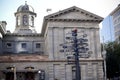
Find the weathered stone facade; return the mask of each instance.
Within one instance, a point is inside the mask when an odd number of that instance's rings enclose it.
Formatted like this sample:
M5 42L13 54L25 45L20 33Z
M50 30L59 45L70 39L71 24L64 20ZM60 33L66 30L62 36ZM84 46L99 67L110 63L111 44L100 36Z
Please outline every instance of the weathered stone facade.
M16 28L14 32L15 33L5 33L1 35L4 36L0 38L0 50L1 48L0 55L0 79L3 80L7 80L9 79L8 78L12 77L12 78L8 80L11 80L16 76L18 80L24 80L28 79L35 80L74 80L75 76L75 71L74 64L68 64L67 61L67 57L66 52L61 53L60 51L61 47L60 44L65 42L65 38L70 31L74 28L78 28L78 32L82 32L83 30L87 35L89 52L90 50L92 53L89 58L80 58L81 76L81 80L103 80L103 71L102 62L103 60L101 56L101 52L99 32L99 25L98 25L102 20L103 18L84 10L74 6L69 8L50 15L44 17L44 20L41 34L36 33L33 23L31 27L31 20L32 20L30 16L34 16L32 18L35 18L36 14L35 12L34 14L34 10L30 10L29 5L25 4L24 6L19 7L16 13L15 14L16 17L20 17L20 22L19 24L16 20ZM27 19L28 21L24 22L24 14L28 16ZM0 26L0 33L4 33L1 31L3 26ZM43 76L41 72L39 74L39 71L43 71ZM78 37L79 36L83 33L78 33ZM41 75L44 79L40 79ZM18 20L18 18L15 19ZM71 35L70 33L69 36Z

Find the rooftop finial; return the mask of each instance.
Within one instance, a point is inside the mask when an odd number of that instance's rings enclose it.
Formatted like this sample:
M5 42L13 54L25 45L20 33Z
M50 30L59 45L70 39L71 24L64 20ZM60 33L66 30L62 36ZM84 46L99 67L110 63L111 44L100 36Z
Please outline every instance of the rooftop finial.
M27 1L25 1L25 6L27 3Z

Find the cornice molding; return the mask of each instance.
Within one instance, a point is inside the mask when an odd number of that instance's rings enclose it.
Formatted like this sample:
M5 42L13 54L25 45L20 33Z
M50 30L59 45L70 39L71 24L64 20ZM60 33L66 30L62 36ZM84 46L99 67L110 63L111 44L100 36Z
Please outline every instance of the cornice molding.
M62 15L72 12L79 12L80 14L84 14L86 16L93 17L91 18L96 19L103 20L103 18L97 15L82 9L75 6L68 8L57 12L49 15L44 17L46 18L45 19L51 18L55 18Z
M60 62L64 63L63 62L67 63L67 60L66 59L62 60L48 60L50 59L43 60L39 59L38 61L38 59L34 60L30 59L32 60L26 59L28 60L21 59L23 60L0 60L0 63L4 63L9 62L9 63L18 62L16 63L21 62L48 62L57 63L55 62L62 63ZM84 58L86 59L80 59L80 62L84 63L85 62L91 62L95 63L102 62L103 61L102 57L101 59L88 59ZM73 61L75 60L71 61L71 62L75 62Z
M52 18L54 19L50 18L48 19L44 19L47 21L52 21L56 22L54 21L58 22L56 21L63 22L98 22L98 23L102 21L103 20L95 19L56 19Z
M3 36L7 36L20 37L42 37L42 35L40 34L33 34L35 33L31 34L21 34L13 33L9 33L11 34L6 34Z

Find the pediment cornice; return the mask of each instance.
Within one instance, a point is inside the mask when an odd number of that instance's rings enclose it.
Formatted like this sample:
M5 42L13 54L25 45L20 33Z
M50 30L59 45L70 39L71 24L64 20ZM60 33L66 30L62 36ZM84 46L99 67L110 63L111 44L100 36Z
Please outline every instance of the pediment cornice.
M95 14L94 14L82 9L75 6L68 8L55 13L51 14L47 16L45 16L45 19L57 19L59 17L66 14L73 12L79 12L79 14L81 14L90 18L94 20L98 20L102 21L103 19L103 18ZM88 19L83 19L86 20ZM61 19L62 19L63 18L61 18ZM80 20L80 19L79 18L79 20ZM60 18L59 18L59 19L60 19Z
M89 22L98 23L99 24L103 19L103 18L97 15L82 9L75 6L68 8L57 12L44 17L43 25L42 30L42 35L44 35L46 28L48 22L50 21L54 21L55 22L56 21L61 22L59 21L70 22Z

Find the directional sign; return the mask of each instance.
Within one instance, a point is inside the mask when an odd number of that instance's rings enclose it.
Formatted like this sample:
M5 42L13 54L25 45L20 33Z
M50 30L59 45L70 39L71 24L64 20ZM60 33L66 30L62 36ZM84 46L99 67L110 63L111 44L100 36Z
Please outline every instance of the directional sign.
M64 50L60 50L60 52L64 52Z
M88 58L90 56L87 52L87 54L79 54L79 58Z
M71 40L74 38L72 37L66 37L66 39Z
M70 64L75 64L75 60L74 62L75 57L73 55L71 56L67 56L67 63Z
M87 34L84 34L83 37L87 37Z

